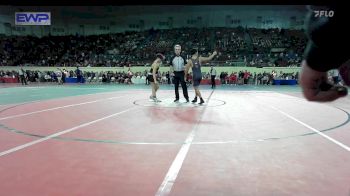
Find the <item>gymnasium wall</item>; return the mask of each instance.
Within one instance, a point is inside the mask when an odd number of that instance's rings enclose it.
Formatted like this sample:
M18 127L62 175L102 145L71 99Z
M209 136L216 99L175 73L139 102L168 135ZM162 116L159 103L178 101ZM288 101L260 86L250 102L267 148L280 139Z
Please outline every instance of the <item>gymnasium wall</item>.
M152 28L157 29L167 29L187 27L236 27L241 26L245 27L266 28L283 28L302 29L304 26L304 18L306 14L306 10L299 6L277 6L269 5L257 6L251 5L247 6L243 5L236 6L232 5L219 6L215 5L187 6L176 5L172 6L133 6L111 7L49 7L26 7L0 6L0 34L11 35L31 35L41 37L49 34L54 35L73 35L77 34L86 35L94 35L123 32L126 31L140 31ZM51 12L51 26L15 26L15 17L14 13L20 11L38 11Z

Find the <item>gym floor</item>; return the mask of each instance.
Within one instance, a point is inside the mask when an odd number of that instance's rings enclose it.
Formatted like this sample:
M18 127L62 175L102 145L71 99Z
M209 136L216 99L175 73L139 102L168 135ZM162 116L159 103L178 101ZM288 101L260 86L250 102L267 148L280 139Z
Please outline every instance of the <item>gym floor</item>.
M202 105L185 103L180 89L180 103L174 103L174 86L162 85L156 96L163 102L155 103L150 101L151 87L143 85L31 85L25 86L0 84L0 184L1 195L11 196L16 195L36 196L41 195L59 196L66 195L124 195L169 195L176 196L219 195L240 196L325 195L350 196L350 96L328 103L319 103L309 102L304 99L299 86L218 86L214 91L208 86L201 86L202 95L206 103ZM194 92L190 85L189 90L190 100L193 100Z

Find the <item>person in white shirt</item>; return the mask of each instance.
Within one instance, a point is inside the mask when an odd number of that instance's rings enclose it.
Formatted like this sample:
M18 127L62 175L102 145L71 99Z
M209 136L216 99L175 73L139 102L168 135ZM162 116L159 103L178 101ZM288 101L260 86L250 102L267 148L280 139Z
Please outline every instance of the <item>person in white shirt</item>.
M25 75L25 70L24 72L23 67L21 67L19 71L19 75L22 85L27 85L27 83Z
M212 65L211 68L210 73L211 77L212 89L216 87L215 81L216 75L217 74L215 69L214 69Z

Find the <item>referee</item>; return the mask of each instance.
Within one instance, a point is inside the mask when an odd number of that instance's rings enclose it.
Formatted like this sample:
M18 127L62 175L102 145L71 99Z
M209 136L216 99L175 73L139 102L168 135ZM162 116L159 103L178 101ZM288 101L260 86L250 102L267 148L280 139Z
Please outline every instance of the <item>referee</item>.
M179 100L179 92L178 87L179 89L179 83L181 83L181 85L183 92L184 97L186 100L186 102L189 102L189 99L188 92L185 80L185 66L187 63L186 59L184 56L180 55L181 53L181 46L177 44L177 45L174 46L175 55L171 58L170 63L170 68L172 73L173 71L174 75L175 94L175 98L174 102L178 102Z

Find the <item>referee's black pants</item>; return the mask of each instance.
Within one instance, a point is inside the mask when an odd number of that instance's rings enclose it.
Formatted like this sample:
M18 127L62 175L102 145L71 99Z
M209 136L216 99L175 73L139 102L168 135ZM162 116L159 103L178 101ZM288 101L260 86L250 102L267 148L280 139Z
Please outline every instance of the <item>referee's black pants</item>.
M184 77L184 71L174 71L174 78L175 92L175 96L178 101L179 97L179 83L181 83L182 91L183 89L183 94L186 99L189 99L187 87Z
M215 75L211 75L211 78L212 88L215 88L216 87L215 78L216 76Z

